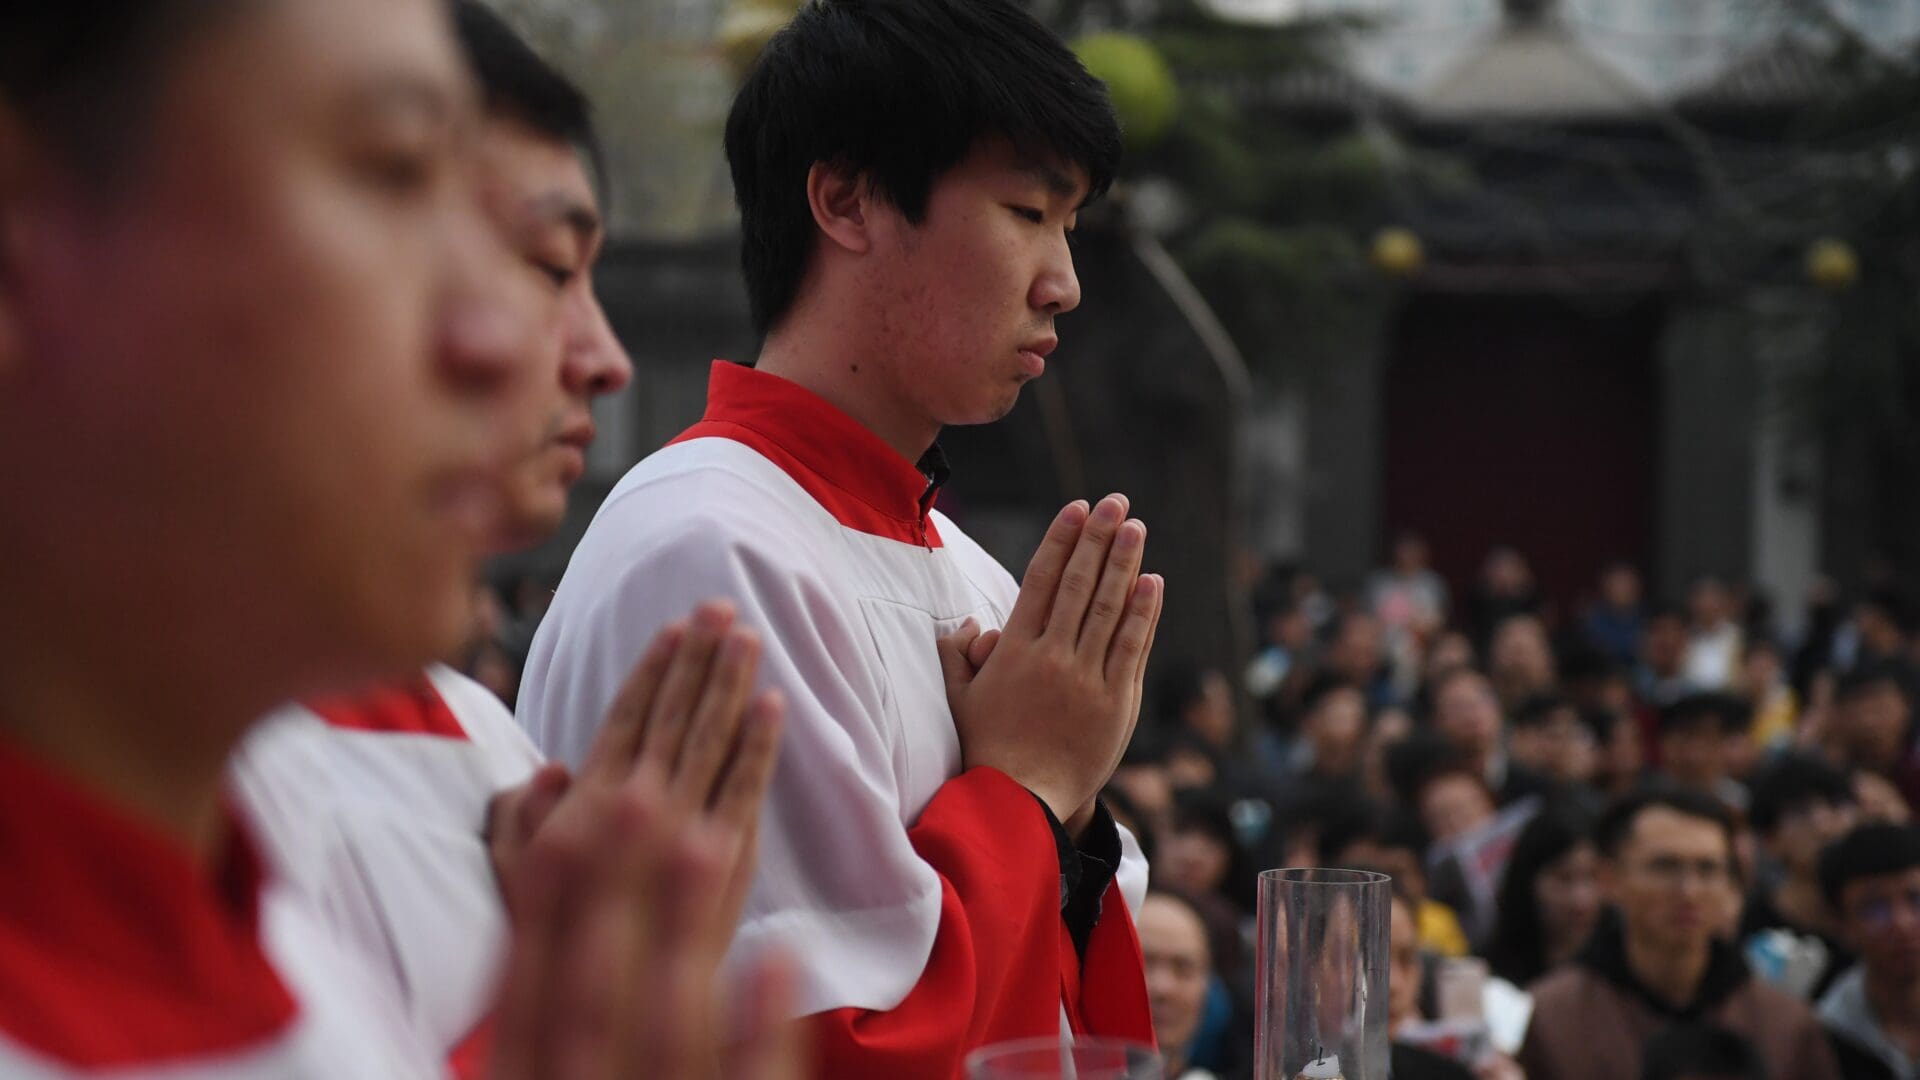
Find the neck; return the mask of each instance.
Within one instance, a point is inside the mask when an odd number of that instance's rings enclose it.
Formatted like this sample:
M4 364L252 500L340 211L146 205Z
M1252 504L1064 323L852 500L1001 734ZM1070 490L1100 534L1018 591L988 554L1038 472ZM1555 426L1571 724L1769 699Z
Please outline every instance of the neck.
M1709 943L1703 939L1697 946L1675 949L1664 944L1638 940L1630 932L1626 937L1626 951L1629 968L1641 984L1672 1006L1683 1007L1691 1003L1697 995L1708 964L1710 954Z
M1890 978L1876 973L1869 965L1865 970L1864 988L1868 1002L1876 1019L1884 1026L1920 1026L1920 980L1901 977Z
M940 423L916 415L916 410L902 403L891 387L892 358L862 354L850 346L860 338L856 333L838 331L837 321L823 326L818 318L798 311L768 336L755 363L757 370L789 380L819 396L879 437L909 462L917 462L938 437Z
M1801 929L1825 932L1830 929L1824 896L1817 881L1797 873L1783 880L1775 894L1773 902L1781 914Z
M220 800L225 762L252 714L242 707L223 708L211 693L198 697L184 692L192 681L166 675L165 665L139 664L129 655L56 648L51 635L35 636L29 624L0 625L0 733L30 756L127 813L174 838L196 857L210 862L226 840Z

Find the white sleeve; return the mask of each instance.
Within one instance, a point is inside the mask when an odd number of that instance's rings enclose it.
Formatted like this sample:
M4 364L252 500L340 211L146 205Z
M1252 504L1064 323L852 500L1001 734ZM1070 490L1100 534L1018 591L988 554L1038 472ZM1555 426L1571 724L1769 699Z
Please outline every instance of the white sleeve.
M710 597L728 597L738 608L740 623L761 632L764 645L759 684L785 693L787 711L780 758L762 819L758 867L729 960L733 965L771 945L790 953L804 974L797 1010L803 1015L837 1008L890 1009L906 996L923 970L939 926L940 878L912 849L902 816L884 695L885 680L862 646L867 634L854 598L835 595L806 562L833 555L766 524L764 491L695 500L673 496L687 484L665 483L632 490L602 510L566 575L533 645L518 715L540 749L577 767L627 671L660 627Z

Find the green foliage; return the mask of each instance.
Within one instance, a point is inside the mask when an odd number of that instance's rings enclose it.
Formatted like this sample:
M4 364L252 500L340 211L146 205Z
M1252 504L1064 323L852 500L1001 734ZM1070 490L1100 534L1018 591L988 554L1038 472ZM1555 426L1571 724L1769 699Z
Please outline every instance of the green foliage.
M1129 150L1149 149L1163 137L1177 110L1179 93L1173 74L1156 48L1138 35L1116 32L1100 32L1081 39L1073 47L1089 71L1107 84Z

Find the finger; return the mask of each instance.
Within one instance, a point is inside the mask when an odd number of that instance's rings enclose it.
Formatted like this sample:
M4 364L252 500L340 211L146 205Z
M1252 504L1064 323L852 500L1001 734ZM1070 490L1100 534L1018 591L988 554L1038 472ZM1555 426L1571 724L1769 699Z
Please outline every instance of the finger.
M623 1059L630 1070L611 1074L618 1076L690 1077L710 1074L719 1043L715 1020L715 977L730 935L714 934L710 928L726 878L710 826L681 827L660 864L658 882L650 907L639 915L656 947L649 956L653 964L640 975L652 984L641 1005L627 1019Z
M1002 635L1002 631L996 629L987 631L977 636L967 650L967 660L976 673L990 658Z
M514 805L512 834L520 844L529 843L571 786L571 777L565 766L558 763L548 763L535 773L527 785L525 796Z
M687 629L686 620L677 620L667 624L657 633L617 694L605 717L582 766L581 776L598 781L614 779L626 773L639 750L654 699Z
M672 902L673 884L668 870L673 847L661 789L642 771L595 801L599 817L595 858L599 866L560 914L569 927L558 955L551 1016L557 1017L550 1074L567 1079L629 1075L638 1064L624 1056L635 1015L654 1005L647 992L662 951L671 947L657 919L661 907Z
M709 601L695 610L688 629L665 675L647 718L639 757L654 766L662 776L671 775L693 713L708 681L714 657L734 618L734 606L724 601Z
M1084 500L1075 500L1062 509L1053 521L1025 571L1017 598L1006 624L1006 631L1025 638L1037 637L1044 628L1061 578L1090 515L1090 509Z
M945 681L950 691L957 687L963 687L972 680L978 665L971 663L969 652L980 636L977 622L970 617L956 633L937 639L936 646Z
M1146 526L1133 518L1123 523L1116 532L1102 573L1081 628L1076 648L1095 665L1104 664L1118 626L1128 610L1130 597L1137 583L1146 539Z
M1133 677L1133 701L1132 720L1127 731L1127 741L1130 742L1138 724L1143 700L1146 674L1162 616L1166 597L1166 588L1164 577L1158 574L1143 575L1152 580L1155 596L1146 644L1140 653L1137 669Z
M1096 506L1077 542L1074 550L1061 574L1046 621L1045 635L1059 639L1070 647L1077 643L1086 614L1101 576L1115 534L1125 517L1124 498L1110 494Z
M778 691L767 691L756 698L748 710L736 747L715 789L716 793L708 816L716 825L743 833L758 821L766 792L774 773L785 710L785 701Z
M713 798L714 786L732 750L742 722L758 666L761 646L759 637L748 629L736 628L729 632L719 648L704 694L696 710L678 761L674 765L668 789L677 807L690 810L703 810Z
M757 966L743 977L741 988L742 1010L738 1041L728 1054L724 1075L745 1080L799 1080L803 1073L803 1043L805 1028L791 1019L797 1000L799 973L792 959L778 953L763 957Z
M1142 670L1141 657L1149 649L1160 587L1155 575L1141 575L1134 585L1126 607L1126 613L1114 635L1106 657L1105 676L1109 683L1128 685L1129 691Z

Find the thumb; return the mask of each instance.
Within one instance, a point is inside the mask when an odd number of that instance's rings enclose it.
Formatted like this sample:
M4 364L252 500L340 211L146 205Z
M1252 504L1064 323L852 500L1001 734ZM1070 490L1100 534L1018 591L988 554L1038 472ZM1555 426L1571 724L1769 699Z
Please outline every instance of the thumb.
M967 659L976 672L987 663L1001 638L1002 632L996 629L986 631L978 635L967 649Z
M937 646L943 674L949 689L967 685L974 675L974 666L969 659L969 652L980 635L978 623L971 616L953 633L938 639Z

